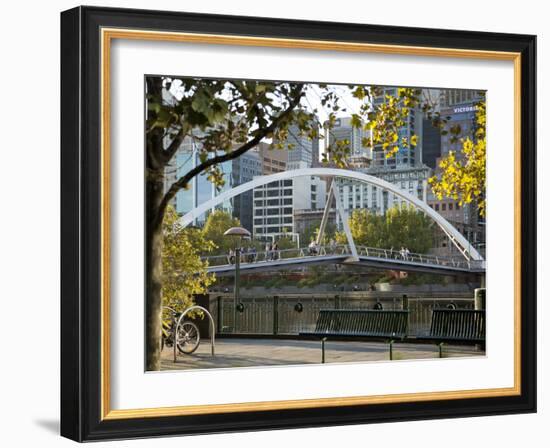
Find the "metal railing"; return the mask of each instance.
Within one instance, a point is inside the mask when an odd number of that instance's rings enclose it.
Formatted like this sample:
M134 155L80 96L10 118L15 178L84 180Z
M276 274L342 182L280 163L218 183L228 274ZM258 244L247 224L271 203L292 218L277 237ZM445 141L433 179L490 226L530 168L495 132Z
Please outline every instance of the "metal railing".
M403 310L403 302L401 297L381 299L370 297L353 298L336 295L320 297L283 297L275 295L274 296L254 298L240 298L239 312L233 313L234 302L231 296L219 296L211 298L210 309L216 323L217 334L225 334L294 335L302 332L314 330L319 311L323 309L361 310L378 309L377 306L381 306L383 310ZM450 307L461 309L474 309L474 298L409 298L408 303L409 314L408 335L419 337L428 335L430 330L432 310Z
M400 250L368 247L366 246L357 246L358 256L378 258L390 261L450 267L465 269L480 269L484 266L484 261L467 260L461 256L459 257L446 257L434 255L414 253ZM275 262L281 260L309 258L311 257L342 256L351 256L351 251L348 245L324 245L322 246L263 251L246 251L240 254L240 261L241 265L246 264ZM235 255L228 254L203 257L210 267L235 265Z

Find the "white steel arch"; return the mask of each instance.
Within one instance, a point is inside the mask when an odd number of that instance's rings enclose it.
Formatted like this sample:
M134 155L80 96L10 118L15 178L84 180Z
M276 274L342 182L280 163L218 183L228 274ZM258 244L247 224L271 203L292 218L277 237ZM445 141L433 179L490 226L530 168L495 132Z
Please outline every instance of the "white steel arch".
M187 226L209 210L226 201L242 193L272 182L291 179L304 176L328 176L345 178L373 185L390 192L410 203L425 213L434 220L462 251L464 255L468 254L471 260L484 260L481 255L456 228L438 213L421 200L396 186L382 179L360 172L341 169L320 167L322 168L306 168L288 171L259 177L224 192L208 201L203 203L183 216L180 221L183 226Z

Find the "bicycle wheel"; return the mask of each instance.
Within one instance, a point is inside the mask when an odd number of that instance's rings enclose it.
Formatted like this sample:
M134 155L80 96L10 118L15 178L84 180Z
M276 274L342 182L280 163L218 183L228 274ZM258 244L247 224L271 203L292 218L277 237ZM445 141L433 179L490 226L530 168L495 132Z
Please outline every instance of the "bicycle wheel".
M177 346L180 353L187 354L192 354L198 347L200 343L200 334L197 325L190 321L184 321L178 326L177 330L178 334L177 339L178 343Z

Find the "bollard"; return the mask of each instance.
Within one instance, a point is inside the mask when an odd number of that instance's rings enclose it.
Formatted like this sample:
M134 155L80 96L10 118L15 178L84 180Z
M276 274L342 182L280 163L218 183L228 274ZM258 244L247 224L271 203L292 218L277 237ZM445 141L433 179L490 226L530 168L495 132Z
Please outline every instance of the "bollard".
M476 288L474 291L474 309L479 310L484 310L486 307L486 288Z
M321 339L322 347L322 363L325 363L325 342L327 339L328 338L323 338Z
M474 291L474 309L479 310L485 310L486 308L486 288L482 287L483 288L476 288ZM476 350L483 350L485 349L484 344L476 344L475 346Z
M393 348L394 340L390 340L389 345L389 359L392 360L393 360Z

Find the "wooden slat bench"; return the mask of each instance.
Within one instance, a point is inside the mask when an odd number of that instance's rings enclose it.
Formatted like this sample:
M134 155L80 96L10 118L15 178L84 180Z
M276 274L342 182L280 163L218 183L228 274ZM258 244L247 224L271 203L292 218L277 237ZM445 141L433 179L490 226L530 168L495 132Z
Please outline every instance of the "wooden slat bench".
M444 343L452 342L485 345L485 310L459 309L434 309L432 312L432 318L430 332L428 339L434 341L439 347L439 356L442 357L442 348Z
M342 338L359 338L363 339L368 338L385 339L389 341L390 345L390 360L393 356L392 347L395 339L403 339L406 337L408 328L408 311L395 310L356 310L326 309L320 311L316 323L315 330L310 332L300 332L301 336L317 337L321 339L322 345L322 362L325 363L325 342L329 337Z

